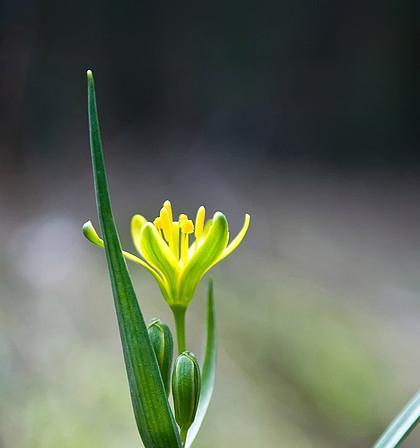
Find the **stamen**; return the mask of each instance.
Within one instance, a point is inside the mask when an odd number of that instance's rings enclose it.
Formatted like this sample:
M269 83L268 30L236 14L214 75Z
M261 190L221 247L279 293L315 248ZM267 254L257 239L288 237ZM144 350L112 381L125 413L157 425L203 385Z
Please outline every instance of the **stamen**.
M194 225L191 219L186 218L180 223L181 229L182 232L186 234L190 234L194 232Z
M202 236L204 228L205 214L205 207L201 206L198 210L197 212L195 224L195 235L196 239L198 239Z
M194 229L193 223L186 214L181 214L179 217L179 225L181 232L181 261L184 266L188 259L189 239L189 234L193 233Z
M173 221L173 216L171 202L168 200L166 200L163 205L163 206L168 212L169 221L172 223Z
M158 231L158 232L162 239L163 238L162 231L162 221L160 217L157 217L153 222L153 223Z
M185 266L186 263L188 258L189 240L189 234L187 233L182 232L181 235L181 261L184 266Z
M160 217L157 217L153 222L153 223L158 230L162 229L162 221Z
M175 221L174 223L173 221L173 251L175 255L176 259L179 259L179 250L180 252L179 243L179 227L180 227L179 223Z
M165 207L161 209L160 213L161 225L163 230L164 236L170 247L172 248L173 241L172 234L172 223L169 219L169 216L168 211Z

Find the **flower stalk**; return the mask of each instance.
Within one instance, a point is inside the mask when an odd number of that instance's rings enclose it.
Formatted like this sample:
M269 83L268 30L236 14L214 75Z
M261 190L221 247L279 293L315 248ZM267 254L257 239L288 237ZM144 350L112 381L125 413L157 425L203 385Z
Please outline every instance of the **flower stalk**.
M177 343L178 355L186 350L186 314L187 309L182 307L173 307L172 310L174 317L175 324L176 330Z

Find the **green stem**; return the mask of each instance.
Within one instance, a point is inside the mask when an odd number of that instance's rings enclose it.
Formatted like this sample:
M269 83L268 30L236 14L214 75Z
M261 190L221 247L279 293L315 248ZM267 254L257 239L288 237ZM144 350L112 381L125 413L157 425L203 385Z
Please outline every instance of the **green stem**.
M178 349L179 354L186 350L186 339L185 322L186 308L182 307L173 307L172 310L174 315L176 330Z

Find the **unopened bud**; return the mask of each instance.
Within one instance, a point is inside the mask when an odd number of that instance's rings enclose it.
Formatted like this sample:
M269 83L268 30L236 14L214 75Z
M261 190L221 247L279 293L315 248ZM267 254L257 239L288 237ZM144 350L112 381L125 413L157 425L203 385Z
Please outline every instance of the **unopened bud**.
M148 327L148 332L150 340L156 356L161 375L167 396L169 396L170 390L170 379L173 354L173 339L169 327L158 319L153 319Z
M175 363L172 379L172 391L176 420L181 430L181 438L185 441L187 431L194 421L197 410L200 395L201 383L200 367L195 356L191 352L185 351L178 356Z

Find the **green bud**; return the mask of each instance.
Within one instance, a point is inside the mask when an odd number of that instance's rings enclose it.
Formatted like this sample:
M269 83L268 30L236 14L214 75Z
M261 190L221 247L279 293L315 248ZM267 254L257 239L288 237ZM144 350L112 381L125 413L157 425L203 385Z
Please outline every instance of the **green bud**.
M196 358L193 353L186 351L177 356L172 377L172 390L176 420L181 430L181 439L185 441L188 429L192 424L195 418L196 413L200 396L201 382L200 368Z
M148 327L149 338L153 347L157 360L163 382L167 396L169 396L170 390L170 378L173 355L173 339L169 327L158 319L153 319Z

